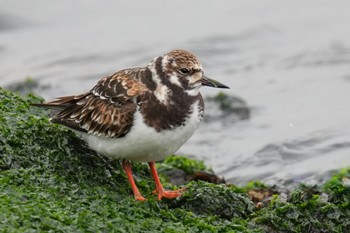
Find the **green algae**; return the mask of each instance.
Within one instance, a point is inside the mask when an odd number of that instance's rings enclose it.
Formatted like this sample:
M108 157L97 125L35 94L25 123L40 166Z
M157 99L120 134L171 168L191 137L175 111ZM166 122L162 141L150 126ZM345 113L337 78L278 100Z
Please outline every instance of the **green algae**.
M337 202L339 203L334 202L328 193L320 193L321 190L315 187L309 187L305 185L300 185L288 196L287 201L276 195L268 206L255 213L256 217L253 221L259 225L263 225L265 230L268 232L339 232L350 232L350 211L348 202L344 200Z
M227 186L222 184L220 185L211 184L203 181L196 182L192 182L186 187L190 190L184 193L181 197L174 201L170 202L170 206L175 207L173 206L184 208L192 211L197 214L202 215L210 214L212 215L216 215L223 219L242 218L246 218L253 213L254 206L246 194L236 193L234 188L227 187Z
M213 172L212 169L207 168L203 161L199 161L182 156L171 156L167 158L166 158L162 163L158 165L158 169L162 170L173 169L179 169L183 171L187 174L192 174L198 171L204 171Z
M134 201L127 179L121 168L120 161L110 161L90 150L75 134L63 127L49 123L47 111L30 106L30 102L39 102L43 100L33 95L23 98L13 93L0 88L0 232L350 232L350 184L350 169L342 170L323 185L315 186L300 185L288 195L274 194L271 201L261 208L255 208L246 193L252 190L264 190L270 188L261 182L251 182L245 187L217 185L201 181L193 181L186 185L186 190L182 196L174 200L157 201L153 194L154 184L147 165L139 163L133 163L135 179L141 191L147 198L147 202L138 202ZM169 157L163 166L181 169L186 173L198 171L210 171L203 163L181 157ZM168 183L163 184L170 189L177 188Z

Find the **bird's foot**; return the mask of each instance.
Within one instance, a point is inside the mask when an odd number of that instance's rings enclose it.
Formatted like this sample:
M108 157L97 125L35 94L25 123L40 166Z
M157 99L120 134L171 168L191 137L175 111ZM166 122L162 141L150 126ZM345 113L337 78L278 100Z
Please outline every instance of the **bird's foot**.
M186 189L184 188L177 190L169 191L171 190L165 190L162 185L159 178L155 165L155 163L156 162L152 161L148 163L151 170L152 175L155 181L156 189L153 193L156 194L158 194L158 200L160 200L163 198L172 199L181 196L183 191Z
M141 194L138 194L134 195L135 200L138 201L146 201L146 197L145 199Z
M158 194L158 200L161 200L163 198L169 199L173 199L182 195L182 193L187 189L185 188L181 188L183 189L175 190L163 190L165 189L158 190L154 190L153 192L154 194Z

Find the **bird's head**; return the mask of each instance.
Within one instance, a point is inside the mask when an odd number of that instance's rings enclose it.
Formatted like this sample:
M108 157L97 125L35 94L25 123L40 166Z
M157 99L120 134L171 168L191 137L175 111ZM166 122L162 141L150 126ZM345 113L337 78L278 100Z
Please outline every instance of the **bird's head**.
M183 87L186 90L198 90L201 86L206 86L218 88L229 88L229 87L215 80L209 78L205 76L203 70L202 66L200 62L195 55L185 50L173 50L163 56L162 63L162 68L164 73L167 74L170 83Z

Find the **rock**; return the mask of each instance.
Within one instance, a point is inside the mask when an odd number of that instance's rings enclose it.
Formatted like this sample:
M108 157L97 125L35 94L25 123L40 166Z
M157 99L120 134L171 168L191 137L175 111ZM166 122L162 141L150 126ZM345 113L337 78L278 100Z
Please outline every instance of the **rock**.
M215 96L211 97L206 97L206 113L204 121L208 122L228 119L232 121L237 121L250 119L250 109L247 104L244 100L238 97L234 96L230 96L221 92Z

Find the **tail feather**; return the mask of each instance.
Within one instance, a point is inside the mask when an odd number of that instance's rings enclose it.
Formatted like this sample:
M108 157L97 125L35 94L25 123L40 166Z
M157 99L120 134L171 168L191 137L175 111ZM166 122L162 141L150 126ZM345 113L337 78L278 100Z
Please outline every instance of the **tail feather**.
M83 98L87 96L89 93L79 95L59 97L52 101L45 103L33 103L31 104L32 106L48 108L51 110L50 113L50 120L52 123L56 123L64 125L68 127L79 131L86 132L86 130L82 129L79 124L80 123L75 122L74 119L70 119L70 115L75 111L76 111L76 107L80 108L82 106L75 104Z
M64 109L76 103L79 99L80 99L87 95L85 94L80 94L82 95L77 95L69 96L59 97L52 101L45 103L33 103L31 104L32 106L49 108L54 109Z

